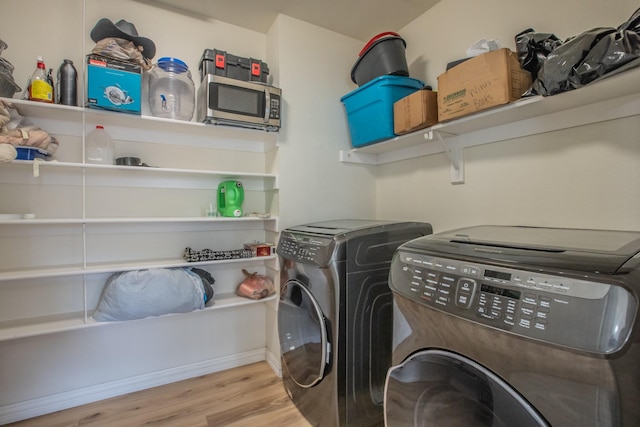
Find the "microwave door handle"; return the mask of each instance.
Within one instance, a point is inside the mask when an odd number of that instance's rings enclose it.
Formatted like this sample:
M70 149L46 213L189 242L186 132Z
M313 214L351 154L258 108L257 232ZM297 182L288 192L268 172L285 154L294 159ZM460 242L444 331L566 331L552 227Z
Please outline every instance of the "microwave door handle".
M264 123L268 123L270 115L270 92L268 88L264 88L265 98L265 114L263 119Z

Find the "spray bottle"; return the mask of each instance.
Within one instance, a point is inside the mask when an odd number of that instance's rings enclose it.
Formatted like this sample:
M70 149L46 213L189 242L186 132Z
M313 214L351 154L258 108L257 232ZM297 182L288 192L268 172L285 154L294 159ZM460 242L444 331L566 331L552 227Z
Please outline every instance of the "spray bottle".
M45 64L42 57L38 55L37 60L37 66L31 78L28 90L29 96L29 100L42 102L53 103L54 99L53 94L53 85L50 83Z

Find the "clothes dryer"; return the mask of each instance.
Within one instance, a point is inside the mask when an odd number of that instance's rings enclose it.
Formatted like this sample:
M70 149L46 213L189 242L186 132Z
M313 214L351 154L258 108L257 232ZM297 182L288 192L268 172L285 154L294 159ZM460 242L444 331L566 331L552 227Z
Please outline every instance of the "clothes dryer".
M383 393L386 373L391 364L392 312L392 298L388 283L388 274L393 254L400 244L431 233L433 228L427 223L356 220L336 220L293 227L282 231L277 250L280 261L280 298L278 310L278 327L281 350L283 379L284 387L296 406L312 425L325 427L342 426L378 426L383 424Z
M399 247L394 256L390 276L394 304L393 363L385 384L385 420L388 427L420 426L531 427L630 427L640 425L640 348L638 334L638 298L640 294L640 232L516 227L479 226L431 235L411 241Z

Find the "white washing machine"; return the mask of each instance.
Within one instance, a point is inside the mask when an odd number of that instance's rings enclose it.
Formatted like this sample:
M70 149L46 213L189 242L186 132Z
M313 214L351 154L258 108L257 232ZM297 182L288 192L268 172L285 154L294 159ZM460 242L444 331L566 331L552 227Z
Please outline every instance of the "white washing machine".
M529 427L640 427L640 348L638 334L638 300L640 293L640 232L519 227L477 226L418 238L399 247L394 256L390 276L394 304L393 363L385 383L385 422L388 427L420 426Z

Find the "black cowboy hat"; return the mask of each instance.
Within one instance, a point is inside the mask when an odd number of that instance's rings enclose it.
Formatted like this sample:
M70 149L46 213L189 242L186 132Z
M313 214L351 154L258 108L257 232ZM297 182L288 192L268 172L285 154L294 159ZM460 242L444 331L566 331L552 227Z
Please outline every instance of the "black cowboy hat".
M112 21L106 18L101 18L91 31L90 35L92 40L96 42L106 38L113 37L125 39L131 41L137 46L142 46L143 48L142 54L146 59L151 59L155 56L156 50L154 42L147 38L139 36L134 24L122 19L113 24Z

